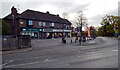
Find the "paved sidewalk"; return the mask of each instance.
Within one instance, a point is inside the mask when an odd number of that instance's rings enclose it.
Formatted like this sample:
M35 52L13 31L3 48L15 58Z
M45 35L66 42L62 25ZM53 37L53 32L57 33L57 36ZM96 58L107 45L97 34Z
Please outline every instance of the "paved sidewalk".
M28 52L32 50L32 48L25 48L23 49L19 49L7 51L2 51L2 53L0 53L0 55L5 55L10 54L23 53Z

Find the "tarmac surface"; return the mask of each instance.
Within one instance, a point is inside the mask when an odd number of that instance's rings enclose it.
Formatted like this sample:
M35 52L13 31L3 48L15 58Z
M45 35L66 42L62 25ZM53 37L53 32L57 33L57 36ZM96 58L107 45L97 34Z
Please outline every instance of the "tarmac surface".
M40 40L32 40L32 50L27 52L21 53L20 52L18 53L3 55L2 58L2 64L3 68L118 68L118 39L113 37L97 37L96 39L87 41L86 42L82 42L82 45L79 45L79 42L75 43L74 40L76 39L72 38L74 43L71 43L71 38L67 38L67 44L61 43L61 38L56 39Z

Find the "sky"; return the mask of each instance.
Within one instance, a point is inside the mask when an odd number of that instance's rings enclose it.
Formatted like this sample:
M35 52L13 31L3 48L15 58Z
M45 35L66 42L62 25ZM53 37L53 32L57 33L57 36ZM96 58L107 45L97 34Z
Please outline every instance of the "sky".
M75 22L74 24L75 18L76 16L77 18L77 12L79 11L83 11L83 12L85 16L88 20L87 19L87 24L90 26L96 26L94 27L100 26L100 21L101 23L102 17L104 17L106 15L113 15L117 16L118 14L118 3L120 0L1 0L0 3L0 18L2 18L6 16L11 13L11 7L14 6L17 8L19 14L20 13L21 13L26 10L29 9L37 11L44 12L49 11L51 15L52 14L56 14L55 15L59 14L60 17L64 17L62 15L63 12L68 13L68 20L72 22L73 26L76 26Z

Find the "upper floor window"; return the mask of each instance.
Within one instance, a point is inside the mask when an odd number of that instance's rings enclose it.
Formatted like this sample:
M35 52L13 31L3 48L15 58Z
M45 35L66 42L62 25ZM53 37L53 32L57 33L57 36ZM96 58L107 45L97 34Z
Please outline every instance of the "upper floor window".
M61 28L61 24L59 24L59 28Z
M63 28L66 29L66 24L64 24Z
M46 24L47 23L43 22L43 26L46 26Z
M20 24L24 24L23 23L20 18Z
M68 26L66 24L66 30Z
M50 26L54 27L54 23L52 23L54 22L50 23Z
M40 20L39 22L39 26L42 26L42 22Z
M28 23L28 25L33 25L33 20L29 20Z

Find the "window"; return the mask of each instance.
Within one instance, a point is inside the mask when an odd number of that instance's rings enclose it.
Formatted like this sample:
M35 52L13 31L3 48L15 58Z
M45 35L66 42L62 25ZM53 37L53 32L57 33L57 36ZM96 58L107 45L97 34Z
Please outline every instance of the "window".
M50 23L50 26L54 27L54 23L52 23L54 22Z
M66 30L68 26L66 24Z
M61 24L59 24L59 28L61 28Z
M40 20L39 22L39 26L42 26L42 22Z
M52 23L53 28L54 27L54 23Z
M28 23L28 25L33 25L33 20L29 20Z
M20 24L24 24L23 23L20 18Z
M31 36L34 36L34 32L33 31Z
M31 36L31 32L29 32L30 37Z
M19 22L22 24L23 24L23 22Z
M43 26L46 26L46 24L47 23L43 22Z
M24 32L22 32L22 35L24 35Z
M66 28L66 24L64 24L63 28L65 29Z

